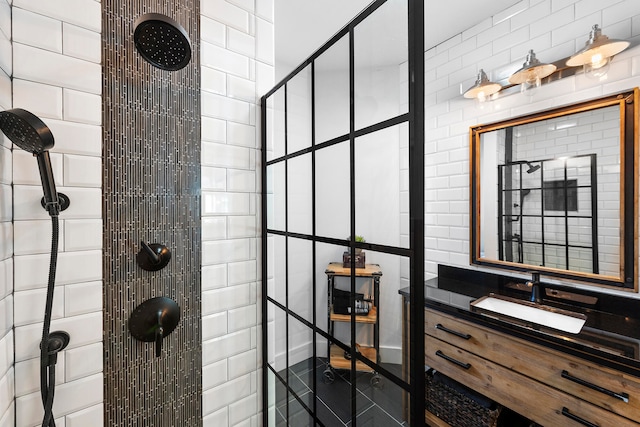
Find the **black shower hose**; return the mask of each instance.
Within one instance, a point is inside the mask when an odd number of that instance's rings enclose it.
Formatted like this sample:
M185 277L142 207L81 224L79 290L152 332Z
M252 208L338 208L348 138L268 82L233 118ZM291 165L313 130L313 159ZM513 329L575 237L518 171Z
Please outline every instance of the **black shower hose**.
M41 363L40 367L41 393L44 410L44 414L42 427L55 427L52 411L55 388L55 365L57 361L57 351L49 352L49 336L52 313L53 298L57 263L59 232L59 223L57 215L52 215L52 237L50 261L46 301L43 327L42 340L40 344L41 352L40 359Z

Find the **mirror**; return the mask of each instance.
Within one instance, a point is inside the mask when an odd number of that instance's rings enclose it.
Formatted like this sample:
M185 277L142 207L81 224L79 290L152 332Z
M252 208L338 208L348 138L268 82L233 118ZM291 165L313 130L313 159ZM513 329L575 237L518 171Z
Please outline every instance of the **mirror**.
M470 128L471 152L471 245L471 264L523 271L538 271L550 276L582 281L598 285L637 291L637 173L638 88L629 91L582 103Z

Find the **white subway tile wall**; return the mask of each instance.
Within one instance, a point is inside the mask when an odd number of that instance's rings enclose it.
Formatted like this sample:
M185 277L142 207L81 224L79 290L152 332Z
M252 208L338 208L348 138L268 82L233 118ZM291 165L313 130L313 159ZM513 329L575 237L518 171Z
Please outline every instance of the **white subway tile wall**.
M260 313L258 301L259 278L258 267L259 263L260 141L259 125L256 119L259 113L259 96L274 85L273 60L273 0L203 0L201 4L202 80L202 247L202 253L203 421L205 427L260 425L261 398L258 385L261 373L261 351L257 342L260 325Z
M14 250L13 239L12 212L11 208L12 198L12 175L11 142L0 134L0 309L2 314L0 318L0 427L13 427L15 423L14 404L16 391L14 386L15 380L13 318L13 277L12 258ZM0 0L0 110L12 108L11 83L10 76L12 72L11 60L12 54L11 41L11 7L7 0Z
M468 130L470 126L496 121L553 107L573 103L640 86L640 49L637 45L616 56L606 77L600 81L588 78L581 74L554 82L539 88L531 97L512 91L490 102L481 104L462 98L461 91L472 85L479 68L483 68L492 77L521 66L528 49L535 49L538 58L544 61L554 61L568 56L583 47L592 24L600 24L609 37L640 41L640 2L633 0L619 0L608 2L596 2L588 0L523 0L510 9L465 31L461 34L426 52L426 168L426 254L425 269L427 278L436 276L438 263L469 267L469 177ZM447 292L430 287L426 295L448 303L466 305L466 301L460 301ZM624 296L639 297L625 292Z
M58 425L75 426L102 426L103 381L102 376L102 326L101 117L101 83L100 2L85 0L41 2L14 1L11 11L5 0L0 0L0 37L9 40L11 12L13 21L13 107L25 108L37 115L51 128L56 144L50 152L57 188L71 198L71 207L60 215L60 245L53 313L52 330L65 330L71 334L71 344L58 358L56 399L54 410ZM15 149L13 156L13 168L2 168L0 187L13 182L15 187L13 203L14 220L14 261L13 268L3 253L0 262L0 301L10 301L15 325L15 335L0 330L0 378L15 377L15 410L0 393L0 426L30 427L39 424L42 414L39 386L39 353L49 260L51 227L49 218L40 205L42 190L36 162L29 153ZM11 91L10 83L5 84L12 69L3 68L0 100L6 99L5 88ZM3 166L6 161L9 144L5 141L0 149ZM1 202L2 206L11 206L11 191L1 191L10 198ZM14 352L6 353L7 347L15 350L15 367L12 368ZM12 106L3 102L2 110Z

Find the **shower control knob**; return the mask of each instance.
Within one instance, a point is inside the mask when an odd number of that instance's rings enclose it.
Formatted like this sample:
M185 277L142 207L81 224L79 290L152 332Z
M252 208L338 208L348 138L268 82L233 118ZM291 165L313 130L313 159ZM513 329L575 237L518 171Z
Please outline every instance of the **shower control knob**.
M172 333L178 324L180 319L180 309L177 303L173 299L166 297L157 297L148 300L139 305L132 313L129 319L128 328L133 337L141 341L148 342L154 342L155 352L155 357L160 357L162 352L162 342L165 337Z
M171 251L164 245L156 243L152 243L148 244L141 240L141 248L137 255L137 264L143 269L149 271L157 271L165 267L169 262L171 258Z

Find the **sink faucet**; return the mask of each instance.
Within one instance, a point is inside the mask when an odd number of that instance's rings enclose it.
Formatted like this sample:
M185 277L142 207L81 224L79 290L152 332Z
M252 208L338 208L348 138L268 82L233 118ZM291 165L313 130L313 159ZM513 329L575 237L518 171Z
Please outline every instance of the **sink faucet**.
M526 282L527 287L531 287L531 291L530 302L540 303L541 302L539 286L540 282L540 272L532 272L532 280Z

